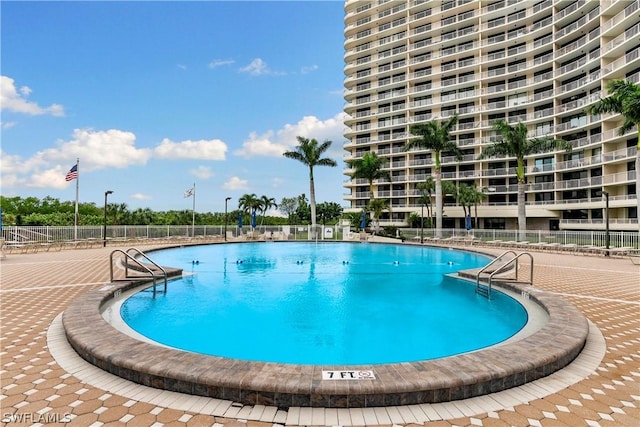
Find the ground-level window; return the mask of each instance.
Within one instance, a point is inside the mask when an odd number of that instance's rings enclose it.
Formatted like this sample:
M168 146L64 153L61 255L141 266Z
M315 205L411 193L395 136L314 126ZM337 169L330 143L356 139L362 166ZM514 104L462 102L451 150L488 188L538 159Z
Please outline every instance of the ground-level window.
M504 230L506 227L506 222L504 218L485 218L484 221L484 228L487 229L493 229Z

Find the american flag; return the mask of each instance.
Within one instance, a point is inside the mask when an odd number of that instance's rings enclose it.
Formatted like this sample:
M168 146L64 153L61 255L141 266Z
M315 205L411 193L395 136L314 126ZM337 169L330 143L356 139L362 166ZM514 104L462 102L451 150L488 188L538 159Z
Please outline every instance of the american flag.
M76 164L68 171L65 177L66 182L67 181L71 181L78 178L77 164Z

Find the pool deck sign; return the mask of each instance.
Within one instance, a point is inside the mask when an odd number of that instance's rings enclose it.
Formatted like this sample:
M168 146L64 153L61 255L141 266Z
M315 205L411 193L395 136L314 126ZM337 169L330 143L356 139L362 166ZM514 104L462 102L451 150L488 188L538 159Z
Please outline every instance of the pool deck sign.
M322 380L371 380L376 379L373 370L347 370L343 371L323 370L322 373Z

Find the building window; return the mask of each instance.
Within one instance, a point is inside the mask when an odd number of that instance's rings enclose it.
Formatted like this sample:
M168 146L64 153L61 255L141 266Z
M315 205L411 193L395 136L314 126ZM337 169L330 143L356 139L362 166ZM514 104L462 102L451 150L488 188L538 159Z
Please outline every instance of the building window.
M504 230L506 227L506 222L504 218L485 218L484 221L484 228L487 229L493 229Z
M535 201L538 202L546 203L553 202L554 200L554 194L551 192L546 192L542 193L536 193L535 196Z
M535 159L534 165L535 165L533 170L534 172L541 171L550 171L554 169L555 158L553 157L544 157L546 158L541 158Z

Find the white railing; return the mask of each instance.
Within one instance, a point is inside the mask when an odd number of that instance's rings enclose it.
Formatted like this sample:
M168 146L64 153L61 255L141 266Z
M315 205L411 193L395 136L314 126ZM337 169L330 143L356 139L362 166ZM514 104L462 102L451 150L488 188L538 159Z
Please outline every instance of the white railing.
M169 244L173 242L180 244L185 241L194 242L203 242L207 239L223 240L225 228L228 236L236 237L249 234L257 236L261 235L268 239L272 235L277 236L286 231L291 240L308 240L310 225L266 226L262 226L259 219L254 232L250 224L244 223L243 227L239 227L236 222L229 222L226 228L222 225L199 225L194 227L190 225L144 226L129 226L125 225L107 226L105 239L103 233L103 226L79 226L76 231L73 226L3 226L2 231L2 237L8 246L23 244L52 244L70 242L101 243L105 241L111 246L120 244L124 245L147 244ZM332 240L342 240L342 227L337 225L326 225L333 229ZM319 217L317 221L318 233L321 229L322 221ZM83 247L77 245L68 247Z
M581 231L561 230L557 231L539 230L527 230L523 241L518 230L503 230L473 229L468 231L464 229L442 229L441 233L443 239L473 236L475 242L485 241L496 242L500 241L505 242L525 241L530 244L541 243L556 243L560 245L567 245L605 247L606 242L606 231L597 230L589 231ZM639 248L640 238L639 232L609 231L610 248ZM433 238L437 235L434 228L403 228L400 232L405 239L413 239L422 235L425 239ZM390 224L389 220L380 220L382 226Z
M107 226L107 239L110 246L117 243L127 244L132 240L166 244L175 241L177 245L186 240L198 242L202 238L223 238L224 225L206 226L196 226L194 236L190 225L172 226ZM73 241L74 226L4 226L2 232L3 238L8 242L20 241L36 243L40 242L45 243ZM539 230L526 230L525 240L531 244L540 242L549 243L604 246L606 239L606 231L602 230L583 231L561 230L557 231ZM475 241L522 241L518 230L478 229L467 230L461 229L442 229L442 238L473 235ZM285 230L291 240L308 240L310 225L263 226L257 224L256 233L267 238L281 235ZM609 231L610 247L640 248L640 234L636 231ZM78 226L78 241L100 241L102 237L102 226ZM317 234L324 240L342 240L343 224L324 226L318 219L317 230L332 228L331 238L328 233ZM603 219L579 220L561 220L564 225L574 224L575 226L596 224L604 228ZM235 224L229 224L226 231L234 237L251 231L251 227L247 224L241 229ZM421 228L403 228L399 232L406 239L421 235ZM611 224L637 224L637 219L612 219ZM424 238L435 237L435 229L426 228L422 231ZM381 219L381 225L398 225L397 221ZM369 196L364 193L357 196Z

